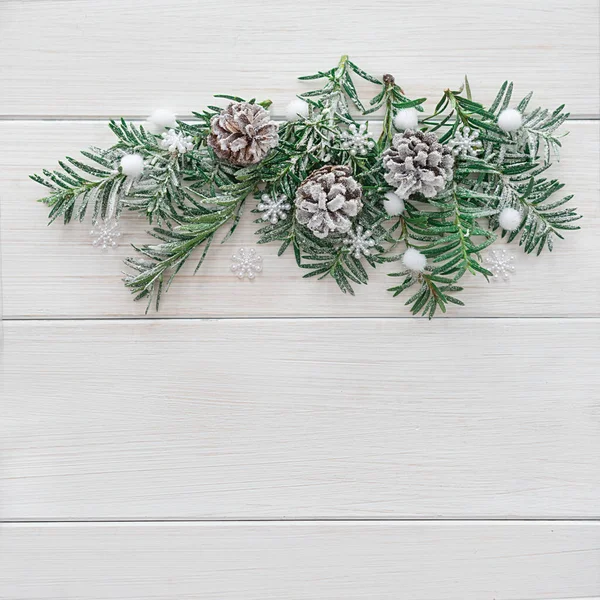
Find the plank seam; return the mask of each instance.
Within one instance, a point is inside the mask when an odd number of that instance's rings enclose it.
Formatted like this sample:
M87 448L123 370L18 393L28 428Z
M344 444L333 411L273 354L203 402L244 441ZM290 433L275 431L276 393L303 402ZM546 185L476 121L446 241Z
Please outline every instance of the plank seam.
M262 518L215 518L197 519L181 518L143 519L145 518L119 519L110 518L104 519L66 519L48 520L20 519L0 520L0 526L43 525L81 525L132 524L176 524L181 525L190 524L231 523L247 524L262 523L279 524L290 523L371 523L376 522L395 523L483 523L487 522L500 523L590 523L600 525L600 515L596 517L464 517L356 517L273 518L266 517Z
M85 122L105 122L111 120L118 120L122 118L129 121L146 121L149 115L42 115L0 115L0 122L21 121L48 122L60 122L64 121ZM600 115L590 114L572 114L567 120L567 122L576 121L600 121ZM371 123L383 123L383 118L376 116L370 117L366 116L356 115L353 117L358 121L367 121ZM198 122L197 118L190 114L179 115L177 119L189 122ZM284 121L283 115L273 114L272 118L277 121Z
M148 321L152 322L167 321L215 322L230 321L264 321L268 320L287 321L356 321L379 320L408 321L415 320L428 321L427 317L400 316L284 316L208 317L173 316L158 317L141 315L137 317L54 317L22 317L8 316L1 320L6 323L20 323L97 322L125 322L130 321L134 323ZM559 320L571 322L600 320L600 316L497 316L446 316L436 321L445 320L485 320L494 321L501 320L538 321Z

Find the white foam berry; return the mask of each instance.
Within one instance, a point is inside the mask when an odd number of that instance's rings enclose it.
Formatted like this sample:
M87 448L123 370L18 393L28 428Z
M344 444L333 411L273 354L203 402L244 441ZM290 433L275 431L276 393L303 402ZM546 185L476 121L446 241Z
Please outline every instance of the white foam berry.
M157 109L147 118L147 125L149 130L153 133L158 134L162 133L166 129L176 127L176 115L171 111L167 109Z
M409 129L413 129L417 128L418 124L418 111L414 108L408 108L399 110L394 117L394 125L397 130L402 131Z
M120 163L121 169L124 175L135 178L141 176L143 172L144 168L144 161L142 155L135 153L137 154L126 154L121 158Z
M297 121L303 118L307 118L309 114L309 104L305 101L299 98L295 98L286 106L285 111L285 117L287 121Z
M408 248L405 252L402 257L402 262L406 268L412 271L419 272L423 272L425 268L427 263L427 259L424 254L414 248Z
M520 112L515 109L505 109L499 114L498 119L498 125L503 131L510 132L517 131L522 125L522 116Z
M499 223L502 228L507 231L515 231L519 226L521 222L522 218L521 212L513 208L506 207L499 213L498 218Z
M389 216L397 216L401 214L405 211L405 206L404 202L398 195L390 191L385 194L385 200L383 201L383 205L385 210Z

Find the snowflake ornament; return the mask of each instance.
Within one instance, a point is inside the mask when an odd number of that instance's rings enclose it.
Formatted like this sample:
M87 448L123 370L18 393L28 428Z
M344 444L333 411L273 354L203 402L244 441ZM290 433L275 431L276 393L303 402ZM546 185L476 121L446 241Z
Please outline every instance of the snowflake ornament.
M479 135L479 131L475 130L473 131L467 126L457 130L453 138L448 141L448 145L452 150L452 155L462 157L471 156L475 156L484 149L482 142L478 139Z
M247 249L245 248L240 248L237 253L232 256L232 261L231 270L240 280L246 277L250 280L254 279L258 273L262 272L262 257L257 254L254 248Z
M368 256L372 253L370 249L375 246L375 242L372 238L373 231L369 230L364 231L363 227L359 225L356 229L356 231L350 230L347 234L343 243L349 247L350 252L354 253L355 258L360 259L361 255Z
M497 248L489 250L484 260L484 263L493 274L492 280L496 282L501 279L505 282L509 280L511 275L515 273L515 268L514 264L515 256L503 248Z
M193 149L194 145L192 136L186 136L182 133L178 132L173 129L170 129L166 132L162 133L160 144L161 148L165 149L172 153L183 154Z
M115 217L99 221L90 232L90 234L93 238L92 244L94 247L98 247L105 251L109 248L115 248L118 244L118 239L121 235L117 219Z
M365 123L362 123L358 129L353 123L348 128L348 130L341 133L342 145L341 144L342 149L347 150L352 156L359 155L366 155L368 151L374 147L375 143L371 138Z
M263 194L261 197L261 201L257 206L258 211L263 212L262 219L264 221L268 221L272 224L277 224L279 220L286 220L288 213L291 209L291 205L285 195L281 194L274 198L268 194Z

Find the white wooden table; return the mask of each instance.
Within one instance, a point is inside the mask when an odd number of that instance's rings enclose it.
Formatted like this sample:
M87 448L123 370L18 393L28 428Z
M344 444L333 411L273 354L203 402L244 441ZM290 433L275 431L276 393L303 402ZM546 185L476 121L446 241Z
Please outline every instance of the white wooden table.
M600 598L600 351L599 44L597 0L363 2L352 0L260 2L165 0L4 0L0 5L0 186L4 330L0 390L0 595L3 600L265 599L531 600ZM502 80L511 77L522 96L533 88L538 103L552 107L565 101L572 113L563 159L553 171L577 197L584 227L540 260L517 253L517 274L508 284L493 286L476 279L467 282L466 306L432 322L408 317L402 302L387 295L385 270L353 298L341 295L331 283L301 280L290 256L276 259L276 247L263 247L264 272L255 283L239 283L227 269L234 248L255 243L249 217L229 242L217 248L198 276L186 269L156 316L133 302L120 281L121 262L145 230L139 218L125 218L122 245L106 256L90 247L89 225L46 226L46 209L34 201L43 191L26 177L89 145L102 145L112 138L105 121L113 117L143 118L156 107L169 106L183 117L200 108L217 92L272 98L276 116L294 95L308 88L295 77L332 66L346 52L368 71L393 73L410 95L434 98L468 74L477 97L488 103Z

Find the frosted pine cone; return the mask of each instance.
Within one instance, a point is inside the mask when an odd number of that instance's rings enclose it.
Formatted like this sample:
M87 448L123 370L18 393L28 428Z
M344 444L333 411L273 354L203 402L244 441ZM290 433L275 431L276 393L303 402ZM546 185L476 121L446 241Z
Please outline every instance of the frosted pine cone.
M331 232L345 233L350 230L352 223L351 218L356 216L362 208L362 186L352 177L350 168L346 166L325 166L312 173L297 189L295 201L296 207L296 218L298 222L308 227L317 238L326 238Z
M247 165L256 164L263 160L269 151L278 144L278 125L270 119L269 113L260 105L243 102L230 104L225 110L211 118L211 133L207 138L208 145L212 147L219 158L236 165Z
M391 185L396 187L395 193L402 199L408 199L411 195L419 193L428 198L433 198L445 188L447 181L452 180L454 161L451 150L446 146L439 143L435 134L409 130L403 133L399 133L394 136L391 147L383 153L383 164L386 171L385 180Z

